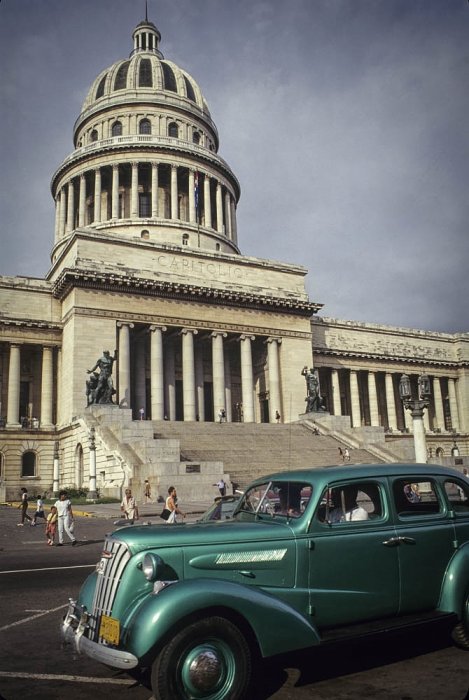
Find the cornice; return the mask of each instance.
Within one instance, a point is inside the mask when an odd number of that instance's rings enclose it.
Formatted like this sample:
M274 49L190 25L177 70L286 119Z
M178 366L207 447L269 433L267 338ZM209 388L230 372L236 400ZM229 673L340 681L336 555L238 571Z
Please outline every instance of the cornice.
M11 318L2 318L0 315L0 327L19 328L28 328L45 330L60 331L62 330L62 324L40 320Z
M194 302L272 311L300 316L309 317L318 311L323 305L299 299L291 298L272 297L259 294L173 282L130 277L118 274L66 268L53 285L52 292L55 298L62 300L75 288L96 289L103 291L115 292L184 300Z
M457 368L469 366L469 362L465 361L449 360L437 359L433 357L423 357L399 355L393 355L381 353L363 352L356 352L349 350L327 349L322 347L315 349L313 345L313 356L328 356L340 358L380 361L387 363L399 363L412 364L420 366L437 366L449 368Z

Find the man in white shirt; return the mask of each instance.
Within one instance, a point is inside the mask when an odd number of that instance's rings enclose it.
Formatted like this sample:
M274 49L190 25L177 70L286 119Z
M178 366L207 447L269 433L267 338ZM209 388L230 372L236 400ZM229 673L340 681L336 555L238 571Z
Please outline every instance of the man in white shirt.
M333 490L333 499L335 507L329 512L329 522L333 523L342 522L368 520L368 512L362 507L357 504L358 488L351 486L346 486Z
M54 505L57 509L58 521L58 528L59 542L56 546L63 546L64 530L72 543L72 545L76 545L76 539L73 533L74 524L73 514L71 506L71 502L68 498L66 490L59 493L59 498Z

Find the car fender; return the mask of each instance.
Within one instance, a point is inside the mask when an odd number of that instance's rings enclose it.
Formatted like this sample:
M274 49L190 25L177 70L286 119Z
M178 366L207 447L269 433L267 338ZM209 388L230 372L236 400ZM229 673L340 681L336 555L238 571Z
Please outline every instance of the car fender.
M461 620L465 616L465 622L469 624L469 615L466 603L469 595L469 542L465 542L455 553L450 562L445 573L439 605L438 609L442 611L455 612Z
M183 620L206 610L208 615L214 614L223 615L222 609L233 611L247 621L254 633L262 656L266 657L319 644L320 640L318 632L308 619L286 603L260 589L220 580L195 579L176 583L166 587L158 593L146 598L125 624L125 648L144 662L151 654L154 647L169 634Z

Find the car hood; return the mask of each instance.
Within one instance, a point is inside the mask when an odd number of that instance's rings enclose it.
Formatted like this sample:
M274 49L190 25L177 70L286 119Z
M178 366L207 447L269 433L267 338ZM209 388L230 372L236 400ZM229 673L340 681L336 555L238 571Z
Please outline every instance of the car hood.
M197 523L188 525L148 526L131 526L123 528L112 533L112 538L121 541L129 547L133 554L149 549L171 547L211 546L253 542L257 543L261 540L267 540L272 543L278 540L291 539L293 532L290 526L284 522L259 520L241 521L233 520Z

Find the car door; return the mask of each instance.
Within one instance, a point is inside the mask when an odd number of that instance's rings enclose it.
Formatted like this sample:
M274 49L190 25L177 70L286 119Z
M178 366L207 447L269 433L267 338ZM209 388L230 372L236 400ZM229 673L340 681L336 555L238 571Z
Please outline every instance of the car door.
M414 477L410 474L406 478L398 477L390 478L395 514L396 533L399 543L398 550L400 573L400 600L399 613L403 614L431 610L437 606L444 574L449 561L455 552L455 533L453 520L449 516L442 489L435 478L419 475Z
M376 478L359 481L343 481L330 485L323 494L310 527L309 589L310 593L310 608L315 622L319 628L348 624L396 614L398 610L399 596L398 548L395 544L395 532L392 521L387 493L387 484L385 479ZM324 509L330 510L338 504L328 502L349 485L356 487L359 495L357 499L359 506L367 509L368 517L363 520L345 520L332 523Z

